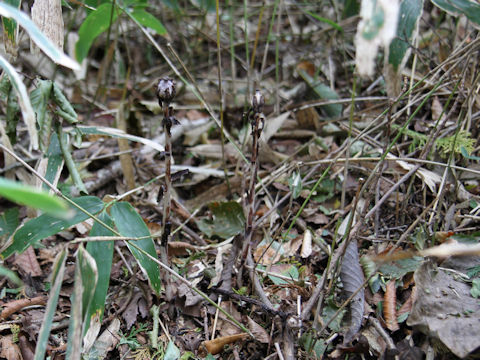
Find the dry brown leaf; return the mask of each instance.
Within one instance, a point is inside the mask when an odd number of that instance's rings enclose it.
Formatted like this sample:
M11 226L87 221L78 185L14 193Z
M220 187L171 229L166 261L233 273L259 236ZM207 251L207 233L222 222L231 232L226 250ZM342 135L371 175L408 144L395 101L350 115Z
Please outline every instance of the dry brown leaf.
M397 312L397 316L399 316L405 313L410 312L411 312L412 307L417 295L417 289L415 285L412 289L411 293L407 300L405 302L400 308Z
M249 317L247 317L248 321L248 327L251 333L252 333L256 340L262 343L268 344L271 340L269 335L265 329Z
M5 335L7 336L2 336L0 339L0 358L4 358L7 360L22 360L22 358L19 346L15 343L13 341L13 335Z
M438 121L443 110L443 107L439 100L440 99L436 96L435 96L432 102L431 108L432 116L432 120L434 121Z
M219 312L217 327L221 336L228 336L238 334L239 329L237 325L233 324L231 320L227 319L227 317L221 312ZM223 301L220 306L229 314L238 321L242 323L242 316L238 310L236 305L230 301Z
M386 324L387 328L393 332L398 330L399 326L397 321L396 306L396 293L395 280L390 280L386 285L386 289L384 297L383 307L383 311Z
M36 276L42 276L43 274L35 254L34 250L31 245L27 250L22 253L15 256L14 263L22 273L27 274L33 277Z
M245 338L249 335L248 334L242 333L240 334L236 334L222 337L211 340L205 341L200 345L200 347L204 347L207 352L213 355L219 354L223 349L224 346Z

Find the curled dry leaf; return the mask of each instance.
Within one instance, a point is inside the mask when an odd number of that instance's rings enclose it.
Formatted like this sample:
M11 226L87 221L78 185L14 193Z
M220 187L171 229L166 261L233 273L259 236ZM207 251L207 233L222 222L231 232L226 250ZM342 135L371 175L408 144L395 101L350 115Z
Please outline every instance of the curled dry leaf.
M390 280L386 285L386 289L384 297L383 308L384 316L387 328L393 332L398 330L399 326L397 321L396 308L396 295L395 280Z
M257 341L267 344L270 343L271 340L269 335L265 329L249 317L248 318L248 327L251 332Z
M350 305L350 326L344 337L344 344L350 342L359 330L363 319L365 298L363 286L364 278L361 266L360 265L358 253L358 249L356 241L351 241L348 245L342 262L341 273L341 279L344 285L344 292L348 297L355 293L360 287L361 289L353 298Z
M209 353L213 355L219 354L223 349L224 346L243 339L247 337L248 335L244 333L236 334L222 337L202 342L200 346L200 351L202 355Z

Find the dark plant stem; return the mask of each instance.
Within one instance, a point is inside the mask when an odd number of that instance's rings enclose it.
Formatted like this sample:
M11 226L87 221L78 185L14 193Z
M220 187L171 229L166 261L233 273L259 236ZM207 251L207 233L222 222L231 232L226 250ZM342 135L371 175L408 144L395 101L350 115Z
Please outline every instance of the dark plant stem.
M262 111L264 100L263 96L258 89L252 99L252 109L253 117L251 121L252 133L252 153L250 162L251 164L251 176L246 200L247 216L242 254L245 256L247 247L251 245L253 230L253 220L255 212L255 188L258 171L258 160L259 140L265 121L265 117Z
M173 116L173 109L170 104L176 93L175 81L167 77L160 79L157 88L157 96L164 115L162 122L165 136L165 182L163 194L164 205L163 210L161 246L161 259L163 263L168 265L168 243L171 232L171 221L170 217L171 209L171 185L172 181L171 174L171 160L172 156L171 135L171 127L179 122ZM169 301L173 299L174 293L168 273L164 275L166 299Z

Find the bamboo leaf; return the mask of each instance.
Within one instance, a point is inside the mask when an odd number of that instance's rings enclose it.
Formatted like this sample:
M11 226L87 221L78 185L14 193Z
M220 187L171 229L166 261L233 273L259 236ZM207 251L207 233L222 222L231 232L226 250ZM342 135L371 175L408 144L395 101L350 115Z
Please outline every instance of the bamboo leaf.
M27 185L0 177L0 195L12 201L22 205L33 207L56 217L67 218L74 214L68 212L68 205L64 200L56 196L49 195L49 193Z
M144 26L153 30L159 35L163 35L162 36L167 34L167 32L165 28L161 22L154 16L144 10L140 9L135 9L135 10L131 12L131 16L133 16L138 22Z
M19 229L14 234L12 243L2 252L0 257L5 259L14 253L21 253L27 249L30 246L47 237L55 234L89 218L85 213L75 208L75 215L70 219L62 220L46 214L40 216L27 222ZM103 203L99 198L91 196L84 196L73 200L77 205L92 214L96 214L103 209Z
M88 54L88 52L92 44L97 37L108 29L117 18L119 14L118 8L114 5L110 3L104 3L91 13L87 17L83 22L78 32L79 38L76 44L76 58L78 62L82 62Z
M132 237L142 237L151 235L146 224L140 216L130 204L126 202L120 202L114 204L111 209L111 215L118 230L123 236ZM127 241L127 246L138 262L142 270L146 274L150 284L154 291L159 294L161 290L161 285L159 268L157 264L134 247L130 245L131 241ZM142 249L155 258L157 258L155 247L152 238L146 238L144 239L135 241L135 244Z

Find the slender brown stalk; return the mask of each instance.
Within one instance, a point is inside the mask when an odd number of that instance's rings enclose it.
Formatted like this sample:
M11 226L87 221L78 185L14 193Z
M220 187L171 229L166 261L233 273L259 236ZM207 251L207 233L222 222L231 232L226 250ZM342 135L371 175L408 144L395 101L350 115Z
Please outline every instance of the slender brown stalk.
M162 121L165 137L165 184L163 194L164 203L163 210L162 232L161 243L161 259L163 263L168 264L168 243L171 231L171 221L170 217L171 209L171 184L172 180L171 175L171 160L172 156L171 135L171 127L179 122L173 117L173 109L170 105L176 93L176 87L175 82L171 79L166 77L159 80L157 88L157 95L159 103L162 108L164 117ZM165 274L164 281L165 281L166 297L168 301L173 299L173 291L168 274Z
M253 221L255 210L255 188L258 170L258 161L259 139L264 126L265 118L263 111L263 106L265 102L264 98L260 91L257 89L252 101L252 110L253 116L251 121L252 133L252 153L250 163L251 161L251 174L248 192L246 202L246 206L248 210L242 254L243 252L245 255L245 251L251 242L253 230Z

